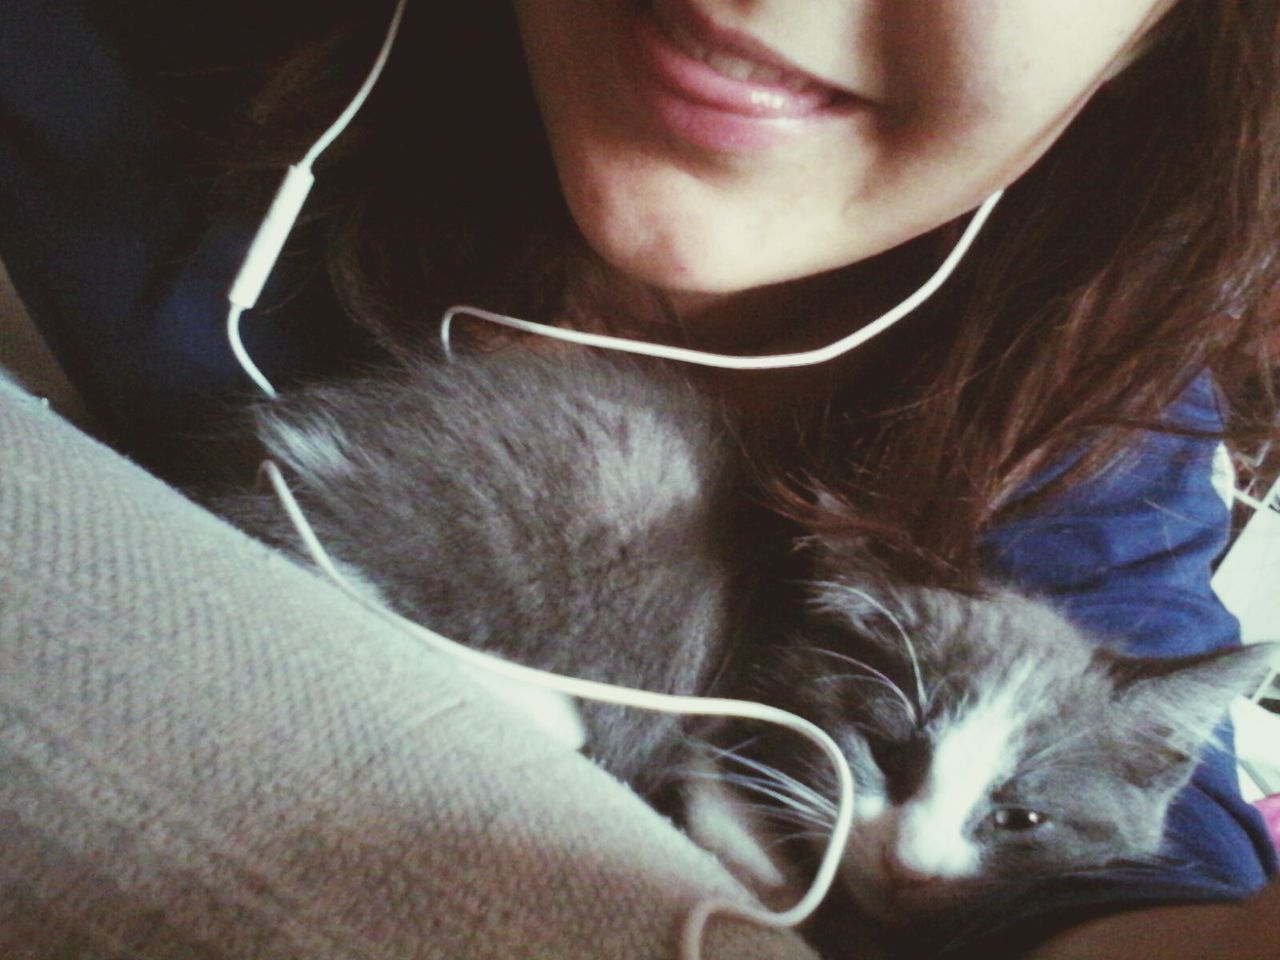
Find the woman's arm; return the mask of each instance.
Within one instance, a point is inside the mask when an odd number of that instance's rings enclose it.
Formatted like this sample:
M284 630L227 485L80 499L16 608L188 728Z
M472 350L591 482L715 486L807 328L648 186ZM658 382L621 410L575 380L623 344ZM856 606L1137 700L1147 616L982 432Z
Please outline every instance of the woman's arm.
M1258 894L1241 903L1194 905L1135 911L1088 922L1060 934L1025 956L1025 960L1259 960L1280 955L1280 883L1274 882Z

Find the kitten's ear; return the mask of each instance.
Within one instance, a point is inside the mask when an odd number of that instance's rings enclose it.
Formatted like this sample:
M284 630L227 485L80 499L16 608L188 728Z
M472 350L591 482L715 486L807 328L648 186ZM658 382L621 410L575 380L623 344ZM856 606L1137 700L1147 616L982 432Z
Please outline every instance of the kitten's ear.
M879 555L878 547L882 548L887 544L881 539L877 539L855 519L854 508L826 489L818 487L811 492L812 503L803 521L809 532L797 542L810 563L811 579L831 582L865 584L884 584L891 581L887 567Z
M1130 658L1107 655L1107 668L1116 683L1116 698L1129 717L1124 739L1136 750L1145 751L1156 765L1147 772L1155 778L1164 770L1175 776L1179 770L1187 774L1204 747L1211 742L1233 699L1250 694L1263 682L1277 661L1278 644L1256 644L1179 658Z

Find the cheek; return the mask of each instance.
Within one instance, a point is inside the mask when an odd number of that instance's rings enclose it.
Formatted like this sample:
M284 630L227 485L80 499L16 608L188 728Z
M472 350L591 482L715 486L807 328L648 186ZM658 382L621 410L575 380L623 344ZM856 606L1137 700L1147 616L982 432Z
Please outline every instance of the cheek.
M1071 829L1055 824L1024 837L1015 836L991 839L987 845L987 859L989 875L995 880L1051 874L1082 867L1099 867L1110 859L1105 849L1077 834Z
M881 814L855 823L840 868L842 882L856 900L877 913L885 909L885 899L891 886L884 869L884 850L895 842L893 830L882 810Z
M670 291L725 294L806 277L869 258L962 215L1023 173L1044 151L1094 90L1149 4L1113 0L1051 0L1029 5L1025 0L917 0L846 5L875 28L836 31L838 5L802 5L782 17L780 3L702 5L769 41L792 42L805 51L835 32L853 39L852 63L872 63L866 83L879 88L884 103L844 124L747 158L693 151L656 126L640 102L625 64L626 6L621 0L520 0L517 4L531 71L566 198L580 230L597 253L625 274Z
M912 139L944 143L1014 178L1036 160L1106 81L1121 70L1145 33L1172 3L1167 0L936 0L919 0L890 6L899 10L889 67L903 95L904 130Z

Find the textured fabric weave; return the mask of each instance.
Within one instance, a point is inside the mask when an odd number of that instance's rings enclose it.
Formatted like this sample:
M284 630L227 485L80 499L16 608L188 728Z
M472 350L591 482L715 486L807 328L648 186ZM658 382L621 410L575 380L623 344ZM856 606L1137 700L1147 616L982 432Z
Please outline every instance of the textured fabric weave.
M7 958L326 960L330 958L673 958L683 914L699 897L716 892L742 897L722 869L623 787L580 756L535 733L441 658L359 609L318 578L234 531L20 394L0 390L0 955ZM714 921L709 957L811 958L796 938L733 921Z

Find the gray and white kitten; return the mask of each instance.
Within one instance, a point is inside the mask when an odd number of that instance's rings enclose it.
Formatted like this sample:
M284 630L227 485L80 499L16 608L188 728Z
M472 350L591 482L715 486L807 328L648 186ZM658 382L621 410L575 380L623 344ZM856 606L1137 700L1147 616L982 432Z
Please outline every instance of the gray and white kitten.
M255 429L263 450L283 466L319 538L342 565L395 610L454 639L543 669L663 692L748 696L792 710L822 726L839 741L857 780L856 821L842 873L845 891L867 916L890 923L952 909L1009 880L1147 857L1158 853L1166 809L1234 697L1261 671L1265 650L1243 650L1184 660L1139 661L1106 652L1045 603L998 586L979 596L904 585L870 563L861 543L828 541L813 550L809 597L793 605L776 569L794 546L747 506L742 463L724 415L669 368L591 352L537 353L512 347L492 354L419 362L348 383L306 388L254 408ZM827 762L785 735L754 728L740 735L751 744L727 755L706 750L677 719L586 703L587 753L642 792L657 793L671 770L711 765L716 778L693 777L684 793L687 828L765 896L787 884L813 847L775 844L794 828L823 836L833 813ZM241 487L214 495L213 507L267 541L298 552L297 537L271 494ZM730 655L742 669L721 672Z
M1005 886L1040 877L1160 860L1167 810L1221 724L1231 700L1261 683L1274 656L1274 645L1234 648L1177 659L1135 659L1109 650L1044 601L995 583L974 594L897 584L854 543L817 543L819 559L805 614L784 639L755 655L747 688L829 731L850 763L855 778L855 816L839 879L857 917L885 929L952 913ZM739 727L719 733L723 752L710 751L718 776L689 790L692 829L767 900L793 897L796 863L813 862L834 817L834 778L827 759L790 736Z

